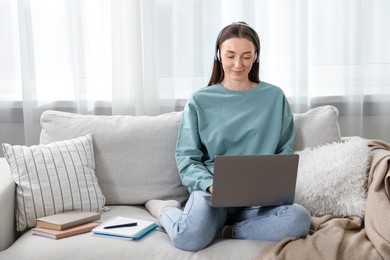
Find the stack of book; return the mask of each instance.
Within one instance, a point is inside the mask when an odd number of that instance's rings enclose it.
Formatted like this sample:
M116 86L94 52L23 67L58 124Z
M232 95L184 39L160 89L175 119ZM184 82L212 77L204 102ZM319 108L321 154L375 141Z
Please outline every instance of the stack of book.
M37 219L36 227L31 230L33 230L32 234L35 235L42 236L54 239L59 239L84 233L89 232L96 227L101 224L93 221L100 220L100 213L93 212L75 211L70 211L62 213L53 215L40 218Z

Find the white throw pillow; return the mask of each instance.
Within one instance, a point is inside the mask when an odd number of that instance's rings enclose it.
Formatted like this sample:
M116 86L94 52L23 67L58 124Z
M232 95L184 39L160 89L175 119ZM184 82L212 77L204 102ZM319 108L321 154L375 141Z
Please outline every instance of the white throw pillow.
M330 214L339 217L351 216L353 215L363 217L364 215L367 192L367 186L368 169L371 162L371 151L365 139L358 137L354 137L345 142L328 144L317 148L308 148L296 153L300 155L296 188L295 202L303 206L308 209L312 216L321 216Z
M300 151L308 147L317 147L329 143L335 142L339 142L341 138L340 128L338 122L338 111L336 107L332 106L321 106L310 110L305 113L299 114L294 114L294 121L296 134L295 138L294 149L296 151Z
M96 212L102 211L105 204L105 198L100 189L95 173L94 150L93 152L92 134L69 140L56 142L46 145L31 146L31 147L7 144L3 144L3 151L11 170L13 179L17 185L16 190L16 222L18 231L23 231L36 225L36 219L42 217L72 210L78 210Z

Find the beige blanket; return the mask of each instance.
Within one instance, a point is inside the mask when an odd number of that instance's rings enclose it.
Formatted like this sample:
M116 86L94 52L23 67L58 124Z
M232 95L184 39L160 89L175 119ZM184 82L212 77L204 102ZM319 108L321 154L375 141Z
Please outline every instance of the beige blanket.
M270 245L263 249L257 259L349 259L390 259L390 144L379 140L370 140L369 145L373 154L373 160L369 171L368 186L368 193L365 216L364 220L358 217L338 218L329 215L321 217L313 217L309 235L303 239L299 239L289 238L279 242Z

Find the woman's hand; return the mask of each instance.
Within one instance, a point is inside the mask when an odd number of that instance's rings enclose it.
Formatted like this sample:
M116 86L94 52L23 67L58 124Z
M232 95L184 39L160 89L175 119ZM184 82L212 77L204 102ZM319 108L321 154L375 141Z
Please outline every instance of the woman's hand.
M212 185L208 187L207 189L208 193L209 191L212 195L213 191L213 185Z

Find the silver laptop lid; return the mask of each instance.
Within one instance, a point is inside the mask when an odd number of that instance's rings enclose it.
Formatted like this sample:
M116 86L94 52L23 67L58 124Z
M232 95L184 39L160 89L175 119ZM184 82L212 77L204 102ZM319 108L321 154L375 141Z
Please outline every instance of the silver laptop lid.
M233 156L216 156L214 163L214 173L212 203L212 207L229 207L252 206L274 206L292 204L294 203L296 181L299 158L298 154L292 154L288 155L255 155Z

